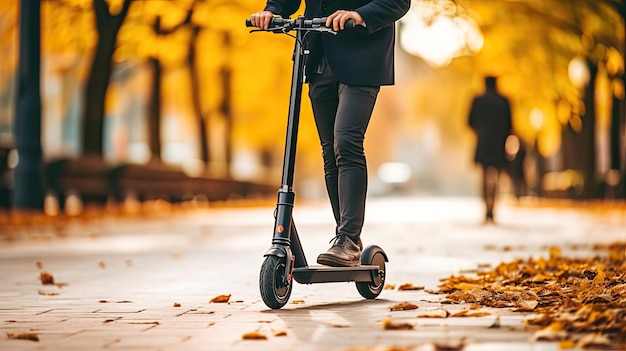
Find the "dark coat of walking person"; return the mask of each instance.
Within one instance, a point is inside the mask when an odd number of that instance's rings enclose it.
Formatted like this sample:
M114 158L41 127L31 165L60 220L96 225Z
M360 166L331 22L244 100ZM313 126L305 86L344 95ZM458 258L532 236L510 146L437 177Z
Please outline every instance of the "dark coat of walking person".
M500 172L508 167L508 162L505 149L506 138L512 133L512 121L510 104L509 100L498 92L495 77L485 77L485 92L481 95L474 97L469 114L468 124L476 136L476 148L474 156L474 162L482 167L482 194L485 205L485 223L494 222L494 209Z
M364 222L365 206L368 182L364 143L365 135L381 85L394 85L395 22L409 10L411 0L305 0L304 18L328 17L326 25L337 31L336 35L325 33L309 33L306 45L310 52L306 60L305 69L312 109L321 146L326 187L336 224L336 228L331 248L318 256L317 262L324 265L337 266L351 266L360 265L360 254L362 249L361 232ZM294 14L300 8L301 0L268 0L263 10L253 14L250 19L253 26L267 30L272 17L276 15L286 18ZM357 25L352 29L344 30L345 22L350 19Z

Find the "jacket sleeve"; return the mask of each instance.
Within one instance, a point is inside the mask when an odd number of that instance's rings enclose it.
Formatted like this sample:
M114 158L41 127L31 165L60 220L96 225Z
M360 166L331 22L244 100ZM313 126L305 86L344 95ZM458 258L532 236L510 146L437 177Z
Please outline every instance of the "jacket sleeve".
M369 34L373 33L380 29L390 25L405 15L408 11L410 7L410 0L373 0L354 10L359 13L364 20L367 26L367 30Z
M298 10L301 4L301 0L268 0L264 9L265 11L269 11L284 18L288 18Z

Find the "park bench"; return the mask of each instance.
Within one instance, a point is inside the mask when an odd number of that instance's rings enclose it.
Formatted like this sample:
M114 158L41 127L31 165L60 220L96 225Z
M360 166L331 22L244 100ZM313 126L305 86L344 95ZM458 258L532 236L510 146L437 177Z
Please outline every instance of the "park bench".
M44 181L45 187L48 193L56 198L58 205L60 211L64 211L66 202L68 196L73 194L79 197L83 204L95 204L101 206L105 205L110 197L109 185L107 174L109 170L109 166L102 158L96 157L83 156L78 158L71 158L56 159L45 164L44 171Z
M180 169L161 164L126 164L113 167L108 174L111 193L116 202L121 203L130 195L134 196L140 201L161 199L176 203L180 202L190 197L189 188L190 178Z
M264 184L230 179L223 179L199 177L195 177L189 179L189 193L193 196L203 196L209 201L224 201L236 199L242 199L265 198L276 195L278 187Z

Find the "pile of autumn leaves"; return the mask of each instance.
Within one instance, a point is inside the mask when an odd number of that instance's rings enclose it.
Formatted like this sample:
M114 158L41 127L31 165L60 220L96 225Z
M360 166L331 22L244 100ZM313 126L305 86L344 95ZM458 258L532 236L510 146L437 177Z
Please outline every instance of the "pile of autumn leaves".
M575 347L625 350L626 341L626 242L607 245L598 245L594 247L594 257L576 258L564 256L559 248L553 247L549 249L549 257L524 259L501 263L491 271L479 271L475 277L457 276L442 279L439 292L447 294L446 298L449 303L467 303L491 307L508 307L520 312L530 313L530 318L525 322L537 328L532 340L541 341L557 341L563 349Z

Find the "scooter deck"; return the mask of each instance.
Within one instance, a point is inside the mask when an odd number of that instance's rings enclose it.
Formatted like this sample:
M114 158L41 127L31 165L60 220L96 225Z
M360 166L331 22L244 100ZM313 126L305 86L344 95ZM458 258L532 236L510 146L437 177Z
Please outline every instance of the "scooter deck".
M305 284L332 282L345 282L349 281L362 282L373 282L373 279L378 276L380 267L376 265L365 265L349 267L337 267L323 266L310 266L294 268L292 273L294 278L298 283Z

